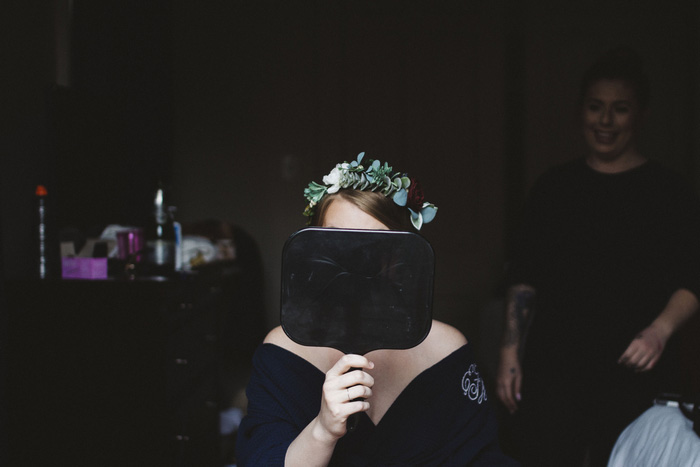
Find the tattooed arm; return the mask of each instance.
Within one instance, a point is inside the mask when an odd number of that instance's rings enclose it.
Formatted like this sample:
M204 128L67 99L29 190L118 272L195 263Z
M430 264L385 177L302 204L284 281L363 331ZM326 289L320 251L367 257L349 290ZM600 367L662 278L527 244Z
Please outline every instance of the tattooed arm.
M519 351L522 345L522 341L531 312L532 305L535 295L534 287L524 284L520 284L511 287L508 291L505 310L504 333L500 353L500 358L497 379L497 394L510 413L514 413L517 409L517 404L520 399L520 388L522 380L522 372L519 357Z

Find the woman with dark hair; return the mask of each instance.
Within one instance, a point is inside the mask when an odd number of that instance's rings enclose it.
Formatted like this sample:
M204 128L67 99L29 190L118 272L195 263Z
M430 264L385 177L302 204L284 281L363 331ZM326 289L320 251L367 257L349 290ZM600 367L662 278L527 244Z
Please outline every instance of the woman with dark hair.
M248 411L240 426L237 448L238 464L259 466L294 465L306 466L460 465L514 465L498 450L496 422L485 397L485 391L466 339L459 330L435 320L425 340L413 348L404 350L376 350L363 355L346 355L332 348L303 346L292 341L280 327L273 329L258 349L253 360L254 369L247 389ZM305 213L314 225L330 228L384 230L417 230L434 218L437 207L424 201L417 181L375 160L363 165L361 153L356 161L337 165L323 180L323 184L312 182L304 192L309 204ZM463 378L467 375L479 384L478 391L464 391ZM360 413L356 428L348 432L346 422L349 416Z
M586 156L548 170L536 183L531 192L511 264L504 339L501 347L497 386L498 397L513 416L504 423L509 427L503 443L512 446L512 454L528 466L577 466L587 457L591 466L605 465L615 440L625 426L644 411L661 391L678 391L676 342L670 337L697 311L700 292L700 205L696 195L680 177L640 152L637 143L649 103L649 81L638 56L628 49L616 49L599 59L584 75L581 86L580 111L583 134L588 150Z

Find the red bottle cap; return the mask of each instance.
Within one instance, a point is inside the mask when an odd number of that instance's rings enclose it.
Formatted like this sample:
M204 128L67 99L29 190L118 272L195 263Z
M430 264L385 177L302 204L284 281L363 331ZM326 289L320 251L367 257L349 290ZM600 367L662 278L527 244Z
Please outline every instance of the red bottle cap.
M36 196L45 196L47 195L47 191L44 185L38 185L35 192Z

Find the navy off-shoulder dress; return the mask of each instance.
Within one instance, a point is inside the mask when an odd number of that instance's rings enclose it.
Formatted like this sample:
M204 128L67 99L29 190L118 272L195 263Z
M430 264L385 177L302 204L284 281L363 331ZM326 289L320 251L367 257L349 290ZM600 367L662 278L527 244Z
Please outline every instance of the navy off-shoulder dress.
M518 464L500 452L497 441L497 423L488 403L484 385L467 344L419 375L406 387L376 426L364 412L356 428L338 441L330 466L509 466ZM288 446L319 412L325 375L308 361L276 345L263 343L256 351L253 361L254 368L247 390L249 403L248 412L239 429L236 452L239 467L252 466L282 466Z

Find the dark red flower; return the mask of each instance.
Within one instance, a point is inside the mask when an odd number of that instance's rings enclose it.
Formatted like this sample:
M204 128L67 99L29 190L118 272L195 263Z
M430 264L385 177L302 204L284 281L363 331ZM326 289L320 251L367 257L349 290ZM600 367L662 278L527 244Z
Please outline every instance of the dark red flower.
M411 209L416 212L420 212L422 208L424 201L424 194L419 182L415 179L411 178L410 181L410 185L408 189L407 203L407 207Z

